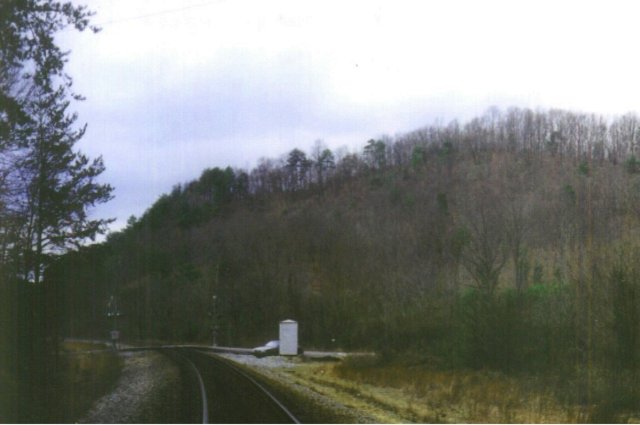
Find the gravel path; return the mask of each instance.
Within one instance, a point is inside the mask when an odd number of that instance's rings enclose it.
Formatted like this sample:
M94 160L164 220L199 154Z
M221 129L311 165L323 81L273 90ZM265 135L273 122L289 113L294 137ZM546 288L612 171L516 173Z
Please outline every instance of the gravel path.
M242 364L259 368L265 368L269 369L278 368L292 368L302 363L301 359L297 357L270 356L259 358L253 355L233 354L228 354L216 354L222 357L229 359Z
M125 358L122 373L113 391L96 401L86 416L78 422L83 423L142 423L174 422L175 418L171 413L167 414L167 408L179 404L174 387L180 384L180 370L169 360L156 352L138 352L136 353L120 353Z

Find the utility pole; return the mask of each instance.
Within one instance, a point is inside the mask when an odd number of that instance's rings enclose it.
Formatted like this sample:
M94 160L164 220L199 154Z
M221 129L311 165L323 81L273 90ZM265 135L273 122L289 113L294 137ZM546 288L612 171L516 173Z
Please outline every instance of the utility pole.
M587 390L587 396L588 404L591 405L593 398L593 285L594 273L593 250L593 220L592 197L592 175L593 171L592 150L591 142L589 143L588 152L588 162L589 172L587 176L587 249L587 318Z
M122 314L119 309L117 303L115 296L111 295L107 304L107 309L106 316L112 319L112 329L110 333L111 340L114 350L118 350L117 342L119 339L120 333L118 329L117 320Z
M209 316L211 317L212 341L212 346L215 347L217 346L217 336L219 325L219 320L217 308L217 295L212 295L211 303L209 312Z

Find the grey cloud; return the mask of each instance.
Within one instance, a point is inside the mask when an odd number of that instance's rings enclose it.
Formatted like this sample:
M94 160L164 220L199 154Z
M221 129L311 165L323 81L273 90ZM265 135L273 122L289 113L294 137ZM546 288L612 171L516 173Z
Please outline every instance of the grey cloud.
M222 139L234 135L258 136L293 128L321 126L317 119L328 116L323 109L329 107L327 99L323 98L328 89L322 75L311 68L310 60L303 54L296 55L290 54L270 62L264 60L258 61L233 55L187 74L164 75L156 84L145 82L151 88L145 96L132 98L112 104L102 105L107 120L145 133L145 138L152 138L159 143L195 138Z

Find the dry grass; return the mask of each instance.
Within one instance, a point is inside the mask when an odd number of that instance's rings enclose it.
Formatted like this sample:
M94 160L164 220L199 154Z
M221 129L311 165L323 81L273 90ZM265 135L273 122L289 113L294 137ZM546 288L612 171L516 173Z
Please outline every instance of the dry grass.
M62 352L71 353L76 353L84 351L103 350L109 347L102 343L96 343L81 341L64 341L60 347Z
M354 423L403 423L415 421L407 412L401 412L396 406L387 404L385 399L395 399L401 395L398 389L386 388L380 388L374 391L367 385L339 379L326 372L334 366L323 363L311 363L309 364L301 364L294 368L282 368L279 372L287 376L289 382L303 387L329 399L350 411Z
M478 371L451 372L430 370L420 367L364 365L347 362L343 364L311 364L289 371L318 391L330 392L345 404L365 411L382 422L478 423L583 423L587 421L589 412L576 407L562 405L549 391L530 389L538 385L495 373ZM389 412L386 417L378 412Z

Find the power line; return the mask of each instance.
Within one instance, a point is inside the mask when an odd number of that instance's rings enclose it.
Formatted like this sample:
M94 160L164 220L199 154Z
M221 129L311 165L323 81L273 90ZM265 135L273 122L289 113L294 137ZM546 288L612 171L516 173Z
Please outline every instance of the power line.
M197 8L206 6L224 1L225 0L216 0L214 1L210 1L203 3L196 4L173 9L169 9L152 13L125 18L106 21L95 24L97 27L101 27L105 25L109 25L132 21L145 19L158 16L181 12L185 10Z

